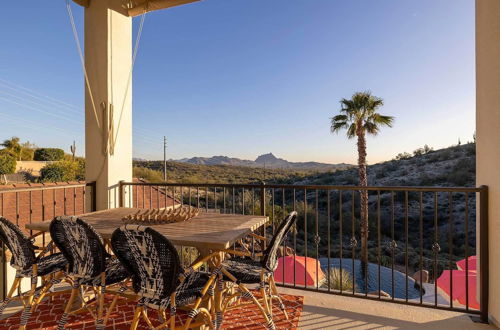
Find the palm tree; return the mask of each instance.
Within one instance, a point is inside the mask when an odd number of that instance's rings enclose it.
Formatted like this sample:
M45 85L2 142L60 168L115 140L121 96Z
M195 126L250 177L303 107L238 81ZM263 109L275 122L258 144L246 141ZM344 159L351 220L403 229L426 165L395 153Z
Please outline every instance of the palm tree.
M358 92L352 95L351 99L342 99L340 114L331 118L331 133L337 133L345 128L347 131L347 137L350 139L357 137L358 164L359 186L367 186L366 143L366 134L377 135L382 126L392 127L394 117L390 116L381 115L378 111L383 104L383 100L373 95L368 92ZM361 260L366 266L368 261L368 190L360 190L360 196L361 200L360 221L361 249Z

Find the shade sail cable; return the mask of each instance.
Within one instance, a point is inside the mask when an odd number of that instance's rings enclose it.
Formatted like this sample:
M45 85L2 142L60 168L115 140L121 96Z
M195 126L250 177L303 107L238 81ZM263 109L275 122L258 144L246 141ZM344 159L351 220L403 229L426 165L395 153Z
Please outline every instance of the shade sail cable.
M133 53L131 66L128 77L126 87L123 98L117 127L115 136L113 140L115 144L116 143L122 119L123 112L130 88L131 81L134 67L142 34L145 19L148 8L146 5L142 14L141 13L141 18L136 38Z
M71 25L73 34L76 44L80 59L84 75L86 85L89 95L93 109L95 118L98 128L101 128L97 111L95 104L93 95L88 77L83 54L80 41L78 35L74 18L71 7L70 0L66 0L66 6Z

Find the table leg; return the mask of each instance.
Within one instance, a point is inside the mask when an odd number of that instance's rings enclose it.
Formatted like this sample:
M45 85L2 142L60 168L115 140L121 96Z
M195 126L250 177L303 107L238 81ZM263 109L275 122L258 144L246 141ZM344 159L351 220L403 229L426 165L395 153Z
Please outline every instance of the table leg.
M222 297L223 287L222 274L219 274L217 278L215 283L214 298L214 306L211 305L211 299L206 300L200 307L204 307L209 311L215 311L215 313L212 313L211 317L217 321L212 323L217 326L214 327L220 326L220 322L222 321ZM224 253L219 253L219 256L212 259L208 266L210 271L213 271L221 266L224 257ZM203 258L211 254L212 252L211 250L198 248L199 254L200 254L199 258ZM209 329L209 325L201 325L192 329Z

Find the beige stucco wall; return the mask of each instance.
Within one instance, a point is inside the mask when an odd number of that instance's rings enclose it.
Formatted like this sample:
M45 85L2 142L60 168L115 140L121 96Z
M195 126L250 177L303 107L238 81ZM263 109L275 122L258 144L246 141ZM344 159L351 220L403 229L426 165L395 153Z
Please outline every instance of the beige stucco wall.
M489 185L489 226L490 258L489 262L490 268L490 282L489 307L491 320L498 326L500 321L500 259L496 256L500 248L500 0L476 0L476 88L477 108L476 113L477 160L477 185Z
M38 176L40 175L40 171L44 166L48 164L53 163L53 161L17 161L16 168L16 173L21 172L27 172L32 174L33 175Z
M131 81L127 94L126 89L132 62L132 19L122 14L123 8L121 0L90 1L90 6L85 9L85 61L94 103L97 110L99 125L95 118L94 109L89 92L86 90L85 104L86 182L97 181L97 209L112 208L118 206L118 184L120 180L131 181L132 177L132 88ZM105 154L106 135L116 139L114 154ZM105 113L100 104L105 104L108 110L113 106L113 117ZM106 133L106 129L112 127L114 133L110 135Z

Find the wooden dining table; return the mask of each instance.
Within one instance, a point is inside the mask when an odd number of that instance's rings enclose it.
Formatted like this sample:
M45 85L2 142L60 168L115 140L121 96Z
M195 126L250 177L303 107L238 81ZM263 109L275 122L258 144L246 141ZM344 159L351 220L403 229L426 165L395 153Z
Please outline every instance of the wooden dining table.
M232 214L224 214L212 212L200 212L198 215L186 221L164 224L155 224L150 226L170 240L174 245L181 246L190 246L196 248L202 257L214 253L230 248L234 243L250 234L262 226L268 221L268 217L264 216ZM123 220L128 215L137 213L140 209L136 208L115 208L78 215L79 218L85 221L92 226L102 236L104 240L109 241L114 230L125 224ZM44 221L42 222L33 222L25 225L25 229L41 232L49 232L50 221ZM215 301L215 308L217 312L221 312L222 294L216 288ZM219 267L224 257L224 253L221 252L217 262L212 266ZM199 329L206 329L202 325Z
M231 214L226 214L206 212L200 212L197 216L186 221L166 224L155 224L150 226L169 239L174 245L181 246L189 246L197 248L202 255L210 251L220 251L228 248L240 239L246 236L265 224L269 218L265 216ZM122 219L128 215L136 213L140 209L134 208L117 208L84 214L77 216L93 226L104 239L109 240L114 230L125 224ZM50 221L26 223L26 229L42 232L49 232Z

